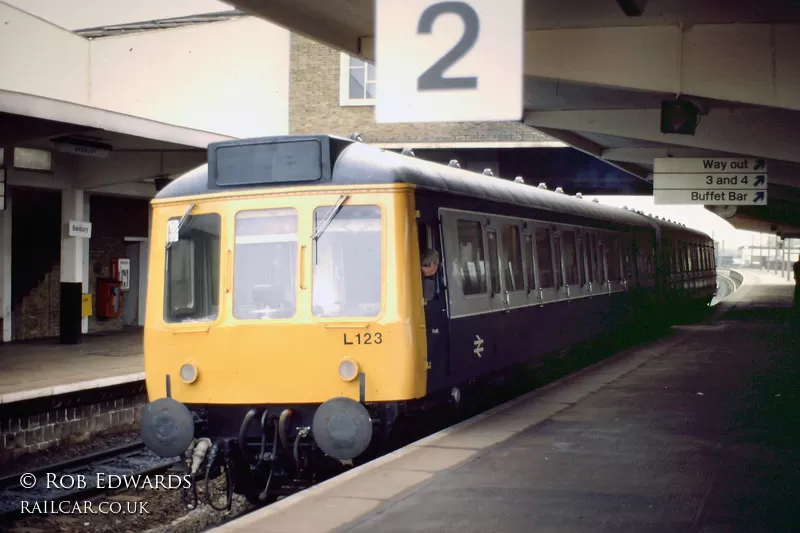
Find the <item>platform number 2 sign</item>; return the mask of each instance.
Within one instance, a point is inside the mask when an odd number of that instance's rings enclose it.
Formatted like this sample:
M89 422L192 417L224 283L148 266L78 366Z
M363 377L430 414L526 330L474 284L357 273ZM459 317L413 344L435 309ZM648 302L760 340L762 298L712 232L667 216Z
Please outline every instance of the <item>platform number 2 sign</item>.
M375 56L378 75L376 122L393 123L521 120L523 107L523 0L473 0L451 1L423 0L376 0L376 15Z

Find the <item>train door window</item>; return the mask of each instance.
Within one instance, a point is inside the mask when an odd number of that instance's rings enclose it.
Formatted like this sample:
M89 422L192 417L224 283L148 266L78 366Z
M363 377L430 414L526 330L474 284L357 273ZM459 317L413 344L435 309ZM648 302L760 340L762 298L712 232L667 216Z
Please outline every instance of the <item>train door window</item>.
M432 230L429 224L418 222L418 239L420 254L424 253L425 250L430 249L434 249L433 236Z
M238 319L266 319L289 318L295 315L297 287L297 237L298 215L294 208L239 211L235 216L235 225L233 300L233 316Z
M586 271L587 282L590 283L595 281L595 264L596 260L595 255L595 247L593 246L594 240L594 235L588 232L584 234Z
M347 205L340 208L332 219L328 217L332 206L321 206L314 210L314 232L321 228L321 222L326 221L327 225L312 244L312 313L319 317L374 317L380 313L382 300L382 276L383 268L382 245L382 209L376 205Z
M433 233L430 225L418 221L418 241L420 258L421 262L425 262L425 254L430 250L436 251L433 241ZM430 277L423 277L422 283L423 287L423 296L426 301L434 300L438 294L438 285L437 283L438 275L442 270L441 263L437 273Z
M530 291L536 289L535 278L535 270L534 268L535 260L532 235L528 234L524 234L524 254L526 266L526 278L528 290Z
M189 215L181 226L179 217L171 218L168 222L168 229L171 239L177 236L177 240L170 240L166 249L164 311L164 322L171 323L213 321L218 317L219 308L220 254L221 217L218 213Z
M553 288L555 285L555 279L553 266L554 262L551 246L551 231L547 228L535 228L536 250L536 256L539 275L539 279L540 289Z
M564 286L564 276L562 268L562 264L563 260L562 255L562 248L560 236L557 232L553 232L552 236L553 244L553 252L554 268L556 284L556 288L559 289Z
M491 288L491 292L493 295L501 292L499 265L499 259L497 239L497 234L495 230L487 230L488 256L488 266Z
M463 296L487 294L487 285L482 224L477 221L458 219L457 224L457 232L459 244L459 254L458 267L460 274Z
M505 283L506 290L511 291L521 291L525 290L522 254L520 243L520 231L518 225L509 225L507 224L502 226L501 235L501 252L502 258L501 265L501 269Z
M572 230L562 231L563 253L564 268L566 275L566 282L568 286L576 286L580 285L580 277L578 267L578 254L576 236L576 232Z

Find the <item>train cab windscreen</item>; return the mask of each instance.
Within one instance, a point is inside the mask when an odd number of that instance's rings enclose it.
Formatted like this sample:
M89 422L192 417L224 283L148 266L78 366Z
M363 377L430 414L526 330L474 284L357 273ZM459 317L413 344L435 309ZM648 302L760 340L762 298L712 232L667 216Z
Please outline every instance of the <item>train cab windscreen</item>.
M170 323L203 322L216 320L219 313L220 241L221 219L219 213L188 215L180 225L181 217L171 218L168 222L168 230L169 238L166 250L164 308L164 321Z
M315 317L373 317L378 315L381 309L382 239L382 218L380 206L349 206L345 205L340 208L324 227L324 223L334 206L321 206L314 210L314 231L324 228L312 244L312 309Z
M298 218L297 211L292 208L277 208L240 211L235 216L235 231L233 297L233 316L241 320L290 318L295 315L297 288L297 235Z

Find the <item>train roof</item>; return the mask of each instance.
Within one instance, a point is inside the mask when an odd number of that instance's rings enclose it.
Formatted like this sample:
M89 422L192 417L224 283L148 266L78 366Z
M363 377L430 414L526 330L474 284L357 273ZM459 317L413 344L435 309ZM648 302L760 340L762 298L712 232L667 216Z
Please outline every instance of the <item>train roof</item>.
M655 224L672 234L681 234L682 238L709 238L706 234L680 225L621 208L609 206L530 185L511 181L380 149L363 143L326 135L291 135L229 141L209 145L209 162L177 178L158 193L155 199L163 199L239 191L253 191L295 185L377 185L399 183L412 184L421 189L527 207L630 226L651 227ZM320 172L313 181L300 179L259 179L261 175L284 172L292 176L301 175L304 165L313 173ZM243 148L221 156L218 150L227 147ZM282 153L273 147L282 143L292 147ZM238 181L226 182L225 173L236 174ZM257 152L261 145L270 149L266 154ZM240 175L252 176L252 179L239 180ZM306 159L320 166L306 166ZM303 142L313 142L313 146L302 147ZM282 156L288 163L275 160ZM265 172L266 163L273 166Z

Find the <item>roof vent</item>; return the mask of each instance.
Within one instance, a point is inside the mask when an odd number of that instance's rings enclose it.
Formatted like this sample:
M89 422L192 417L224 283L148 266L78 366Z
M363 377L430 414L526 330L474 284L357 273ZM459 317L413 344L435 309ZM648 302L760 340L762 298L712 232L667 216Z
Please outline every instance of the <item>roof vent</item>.
M564 192L562 188L561 187L557 187L555 190L555 192L560 194L564 194Z
M537 187L537 188L541 189L545 189L546 191L547 187L546 184L544 182L540 182Z
M456 168L461 168L459 163L458 160L454 159L453 159L449 161L448 166Z
M415 157L415 155L412 148L404 148L401 153L401 155L409 156L411 157Z
M579 192L575 194L575 197L579 199L583 199L583 197L582 193Z
M514 181L516 183L520 183L524 184L525 182L522 176L517 176Z
M599 200L596 198L595 198L591 201L594 203L598 203L599 205Z
M362 138L358 132L354 132L349 135L349 139L353 141L363 143L363 139Z
M489 168L485 168L482 174L488 176L493 176L493 173L491 169Z

